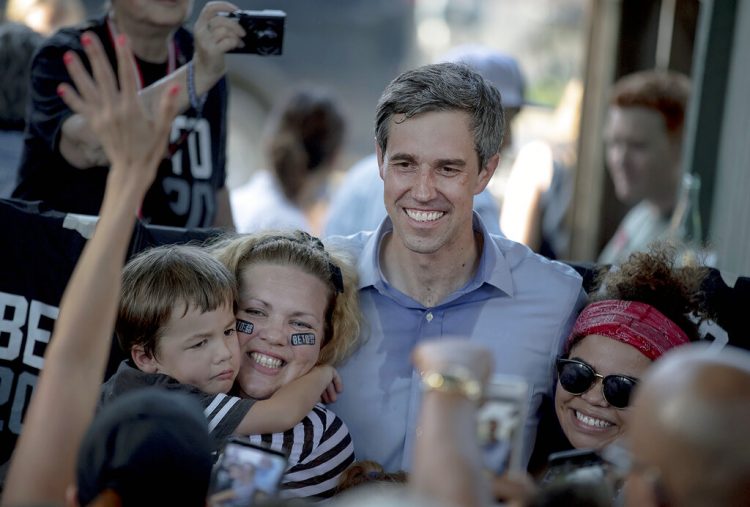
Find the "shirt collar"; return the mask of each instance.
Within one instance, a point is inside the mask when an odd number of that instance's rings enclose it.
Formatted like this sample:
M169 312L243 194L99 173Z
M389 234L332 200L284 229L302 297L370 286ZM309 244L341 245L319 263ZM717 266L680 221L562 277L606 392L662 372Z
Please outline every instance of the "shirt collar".
M473 218L473 229L481 234L483 238L483 244L479 266L474 276L459 292L468 293L486 283L510 296L514 294L513 282L510 267L502 251L497 243L487 230L478 214L474 211ZM384 277L381 270L379 253L382 240L386 234L393 232L393 223L387 215L376 230L371 233L364 246L358 262L359 282L359 290L371 286L381 289L384 284Z
M393 226L390 218L386 215L376 230L370 233L358 261L359 285L359 290L371 286L379 286L384 280L380 267L379 258L379 252L382 239L385 235L393 231Z
M469 291L479 287L482 283L486 283L500 290L509 296L513 296L514 292L514 286L510 266L496 239L498 236L493 236L489 233L478 214L474 211L473 220L473 229L481 234L483 238L483 243L482 252L478 269L473 279L467 285L465 290ZM501 241L509 241L503 237Z

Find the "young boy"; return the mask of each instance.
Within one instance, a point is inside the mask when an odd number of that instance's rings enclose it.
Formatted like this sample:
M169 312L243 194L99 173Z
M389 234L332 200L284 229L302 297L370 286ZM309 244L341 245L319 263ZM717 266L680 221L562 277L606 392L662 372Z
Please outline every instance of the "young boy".
M101 402L106 403L124 393L147 386L157 386L190 393L202 402L212 436L218 445L230 434L257 434L283 432L293 427L309 413L337 374L330 366L318 366L307 374L284 386L265 401L228 396L240 368L240 346L237 333L235 316L236 284L234 277L222 264L199 247L183 245L170 245L148 249L135 257L124 267L119 309L115 330L120 345L132 358L123 362L115 374L104 384Z

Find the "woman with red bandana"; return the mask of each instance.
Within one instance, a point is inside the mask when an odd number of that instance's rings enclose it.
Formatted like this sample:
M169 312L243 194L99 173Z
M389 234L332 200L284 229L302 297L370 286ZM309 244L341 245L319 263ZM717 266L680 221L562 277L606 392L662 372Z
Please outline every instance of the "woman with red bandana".
M558 380L554 405L562 431L572 447L600 449L615 441L627 431L631 394L649 366L668 350L699 339L698 327L690 315L708 319L700 303L700 285L706 271L698 268L674 268L672 251L661 247L646 253L635 253L618 269L604 275L601 286L579 316L566 345L566 354L557 361Z

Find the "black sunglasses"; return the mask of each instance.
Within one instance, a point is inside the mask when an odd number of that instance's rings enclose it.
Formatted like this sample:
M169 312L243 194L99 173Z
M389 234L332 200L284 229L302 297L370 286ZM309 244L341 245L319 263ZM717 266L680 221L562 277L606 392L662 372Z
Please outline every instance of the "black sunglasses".
M626 408L629 404L631 395L638 382L636 378L624 375L611 375L603 376L595 371L593 367L579 359L572 359L558 358L556 363L560 385L568 392L575 395L581 395L588 391L596 382L597 377L602 380L602 389L605 400L612 406L619 409Z

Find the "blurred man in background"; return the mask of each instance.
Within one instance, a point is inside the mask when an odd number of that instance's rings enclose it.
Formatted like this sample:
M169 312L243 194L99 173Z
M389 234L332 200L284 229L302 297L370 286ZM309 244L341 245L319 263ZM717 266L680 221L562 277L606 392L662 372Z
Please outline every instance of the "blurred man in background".
M605 132L606 162L619 200L635 206L624 217L613 236L600 254L598 261L603 264L619 264L633 252L645 250L654 240L663 239L668 232L672 214L675 207L682 174L681 163L681 147L690 86L689 78L676 72L645 71L625 76L614 85Z

